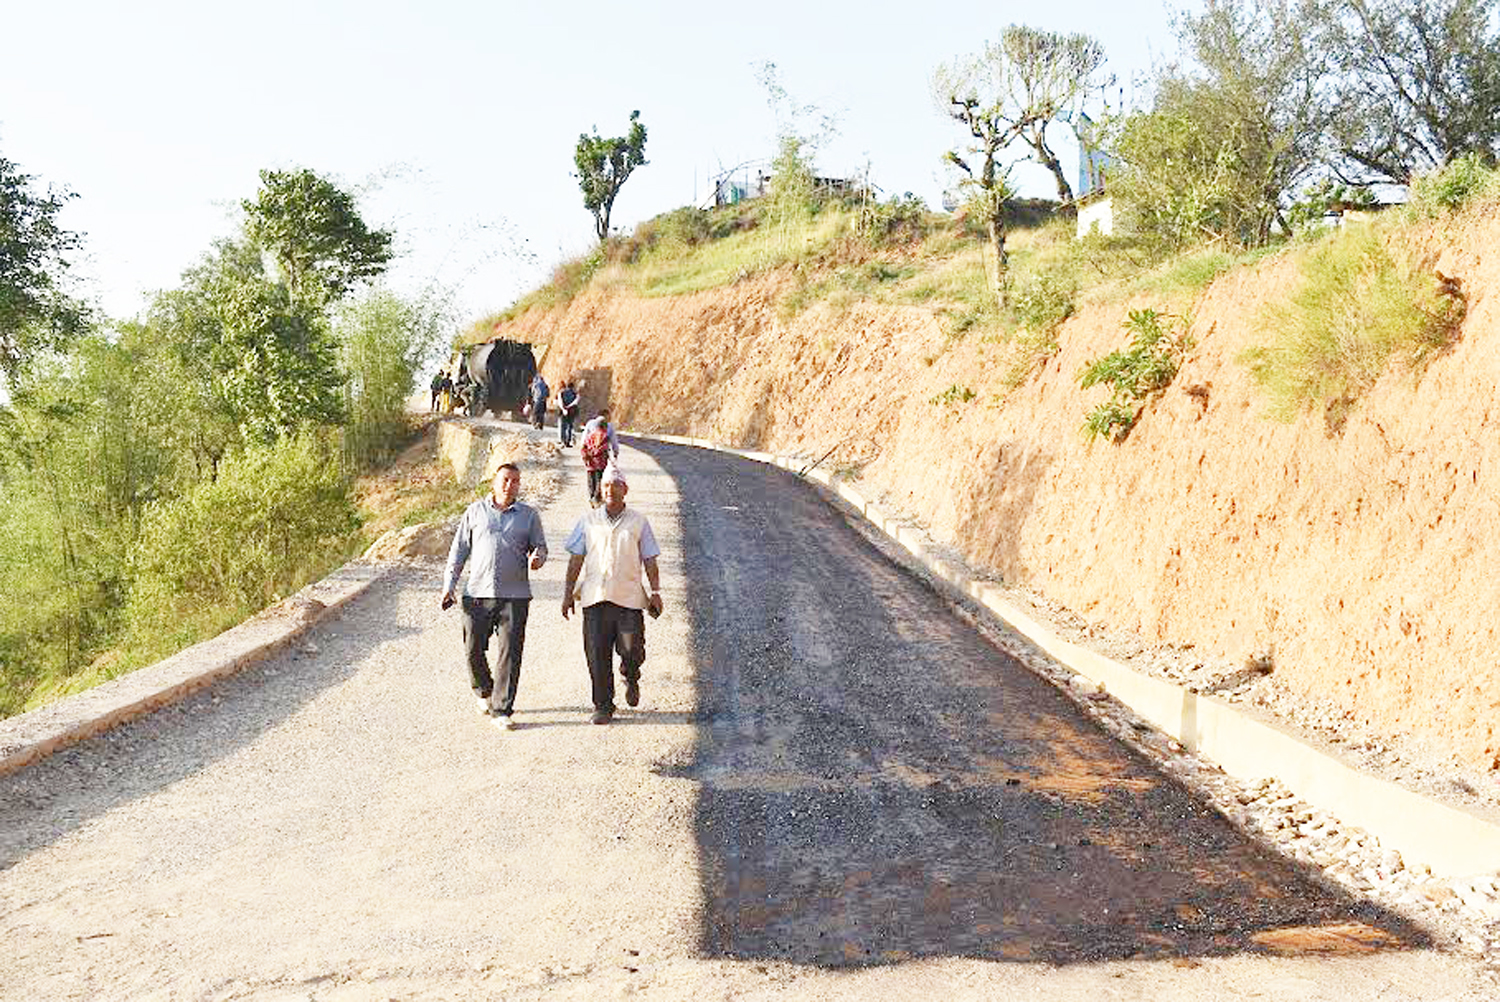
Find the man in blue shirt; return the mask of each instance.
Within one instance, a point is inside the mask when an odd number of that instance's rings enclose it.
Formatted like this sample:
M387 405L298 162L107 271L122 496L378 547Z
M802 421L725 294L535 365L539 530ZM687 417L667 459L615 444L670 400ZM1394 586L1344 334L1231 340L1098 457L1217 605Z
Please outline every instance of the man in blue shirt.
M498 727L514 729L513 715L531 596L528 570L539 570L547 559L547 548L539 514L534 508L518 501L521 479L518 467L507 462L494 473L491 497L472 503L461 518L449 552L441 604L444 611L455 604L454 592L467 564L468 574L462 597L463 634L473 689L481 712L491 716ZM492 633L498 642L494 677L485 657Z

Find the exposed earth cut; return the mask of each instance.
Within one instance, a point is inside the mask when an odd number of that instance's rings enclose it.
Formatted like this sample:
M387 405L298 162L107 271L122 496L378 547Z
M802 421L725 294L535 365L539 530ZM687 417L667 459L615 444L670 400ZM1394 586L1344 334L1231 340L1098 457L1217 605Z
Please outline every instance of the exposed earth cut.
M1269 688L1317 710L1323 722L1393 739L1426 761L1464 769L1491 798L1500 757L1500 674L1493 671L1500 609L1500 323L1490 291L1500 283L1500 221L1435 222L1418 240L1423 266L1460 279L1469 301L1460 341L1419 375L1393 370L1333 429L1320 412L1279 424L1243 364L1257 310L1296 287L1297 265L1282 255L1230 271L1190 305L1149 297L1089 304L1059 332L1060 351L1014 392L1002 383L1002 347L979 336L953 340L940 310L868 302L781 315L777 300L796 276L783 271L695 294L649 299L599 281L562 309L532 311L497 329L497 335L549 345L543 368L550 381L576 374L594 404L606 397L624 426L808 456L859 478L862 491L911 514L975 564L1094 625L1138 636L1144 645L1222 667L1219 678L1248 665L1270 670ZM1174 382L1123 443L1087 442L1079 429L1101 390L1080 391L1075 375L1086 362L1123 345L1126 312L1143 306L1189 313L1196 346ZM968 403L941 402L953 387L974 392Z

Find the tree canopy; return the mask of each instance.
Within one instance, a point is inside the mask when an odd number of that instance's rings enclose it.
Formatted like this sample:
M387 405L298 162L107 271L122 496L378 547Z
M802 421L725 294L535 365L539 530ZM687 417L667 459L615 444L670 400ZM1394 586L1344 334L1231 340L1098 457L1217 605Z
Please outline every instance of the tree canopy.
M392 233L368 227L356 209L354 198L326 179L306 168L288 172L264 170L260 173L262 188L255 199L241 202L247 215L246 230L250 238L271 254L292 294L324 304L340 298L359 282L376 277L384 271L392 255Z
M1346 179L1409 182L1416 172L1442 166L1470 152L1492 161L1500 147L1500 25L1496 0L1331 0L1324 14L1324 47L1337 55L1334 100L1338 110L1329 135Z
M934 96L945 113L964 128L969 138L963 146L946 151L943 159L961 172L960 187L966 191L968 208L984 217L990 238L989 276L997 299L1003 301L1007 266L1005 202L1012 195L1008 178L1015 163L1030 155L1054 174L1061 200L1071 203L1072 189L1047 139L1047 129L1065 114L1076 115L1084 99L1100 85L1103 51L1099 43L1085 35L1052 33L1013 24L1002 31L999 43L987 43L981 53L940 65L933 77ZM1018 141L1029 150L1029 154L1012 151Z
M640 113L637 109L630 114L630 127L626 136L608 138L599 136L597 128L591 134L580 134L575 151L575 164L585 207L594 215L596 236L602 241L609 236L612 207L621 188L635 169L646 164L644 150L647 138L647 128L639 121Z
M0 375L12 387L39 352L60 349L87 327L83 308L62 289L62 278L68 266L67 255L78 247L79 238L59 225L58 216L71 195L50 190L44 195L33 190L34 178L7 159L0 157Z

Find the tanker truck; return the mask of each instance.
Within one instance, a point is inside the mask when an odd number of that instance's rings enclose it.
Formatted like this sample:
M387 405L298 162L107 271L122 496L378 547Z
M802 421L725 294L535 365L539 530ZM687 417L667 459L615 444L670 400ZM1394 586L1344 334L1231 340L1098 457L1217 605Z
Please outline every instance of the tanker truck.
M538 368L537 360L530 345L522 342L495 340L464 349L458 362L475 386L466 411L470 416L480 416L487 410L497 416L504 412L519 413L526 400L528 387Z

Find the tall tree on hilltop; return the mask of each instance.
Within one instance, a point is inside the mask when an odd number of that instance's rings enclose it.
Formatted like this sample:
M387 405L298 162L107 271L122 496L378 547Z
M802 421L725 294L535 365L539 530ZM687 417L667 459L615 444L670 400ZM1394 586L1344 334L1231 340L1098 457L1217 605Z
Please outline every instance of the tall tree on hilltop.
M614 202L621 188L635 168L646 164L644 149L647 137L646 127L639 121L639 110L630 114L630 128L627 136L610 138L598 136L597 126L592 135L580 134L575 151L575 164L585 206L594 216L596 234L601 241L607 240L610 230L610 218Z
M1177 26L1188 60L1160 71L1152 110L1127 117L1108 146L1117 163L1107 172L1116 210L1138 231L1174 248L1209 238L1239 245L1263 245L1278 224L1286 232L1281 206L1322 164L1320 150L1332 110L1327 99L1328 56L1311 34L1318 0L1206 0L1201 13L1181 17Z
M967 206L984 218L991 243L986 271L997 301L1004 305L1008 264L1005 202L1013 195L1008 178L1015 163L1031 155L1053 174L1061 200L1071 202L1073 191L1047 137L1047 128L1065 113L1075 114L1087 96L1102 88L1103 49L1096 40L1080 34L1063 35L1012 24L1003 31L999 43L987 43L980 54L940 65L933 76L933 95L944 112L966 130L970 140L962 147L946 151L944 160L963 173L959 184L968 193ZM1011 153L1017 142L1029 148L1030 154Z
M1466 153L1477 153L1492 162L1500 151L1500 23L1497 0L1327 0L1325 46L1337 55L1336 100L1339 112L1330 129L1334 151L1343 161L1345 180L1409 182L1414 173L1440 166Z
M88 326L82 307L61 289L61 279L69 264L65 256L78 247L79 237L58 225L57 217L71 194L52 191L40 196L31 189L33 177L22 172L16 164L0 156L0 375L11 389L39 352L59 350Z
M251 239L272 255L292 296L322 306L340 298L359 282L381 275L392 257L392 235L389 231L369 228L358 212L353 196L306 168L289 172L261 170L262 188L255 199L241 202L247 216L246 230Z

